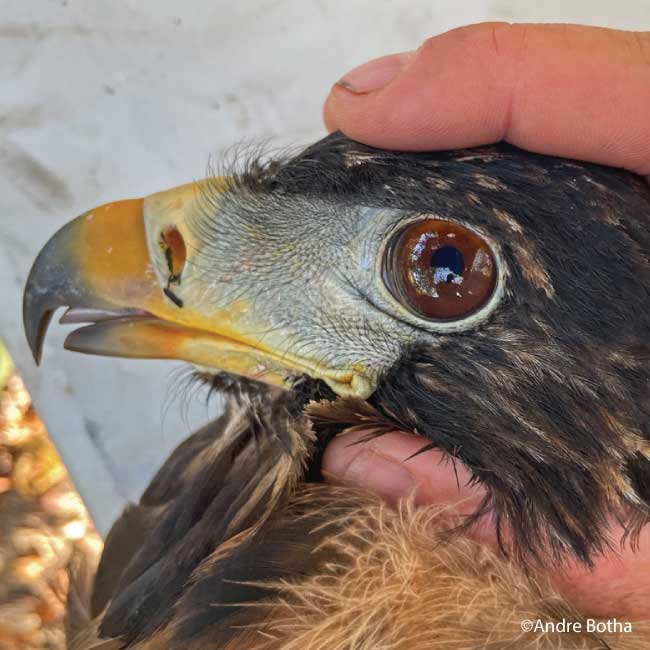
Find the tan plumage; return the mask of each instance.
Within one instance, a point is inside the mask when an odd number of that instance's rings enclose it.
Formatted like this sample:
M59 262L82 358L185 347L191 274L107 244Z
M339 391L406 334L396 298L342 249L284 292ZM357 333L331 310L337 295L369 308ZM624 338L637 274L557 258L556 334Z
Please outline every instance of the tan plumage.
M313 485L296 496L283 514L287 519L306 518L314 505L320 506L320 525L331 530L313 551L324 552L333 559L316 574L297 579L273 582L278 594L267 602L251 605L232 626L220 645L212 629L182 647L186 650L364 650L464 650L473 649L560 650L577 649L646 650L650 641L650 624L634 623L632 632L595 633L587 631L587 619L562 599L545 580L527 577L516 567L477 542L447 535L450 526L458 523L451 511L437 507L416 509L410 501L392 509L376 497L351 488ZM122 646L119 640L98 640L94 623L70 643L71 650L116 650ZM527 620L556 624L563 620L583 625L583 632L522 632L521 622ZM164 630L133 646L134 650L158 650L174 647L174 620ZM211 561L230 551L224 547L213 554Z

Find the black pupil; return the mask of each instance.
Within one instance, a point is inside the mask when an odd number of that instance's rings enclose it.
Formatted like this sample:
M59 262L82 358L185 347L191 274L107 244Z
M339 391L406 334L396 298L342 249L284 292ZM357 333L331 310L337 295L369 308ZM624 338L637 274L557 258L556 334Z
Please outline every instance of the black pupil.
M445 279L446 282L452 282L454 277L461 276L465 269L464 259L462 254L455 246L443 246L434 252L431 259L431 265L435 272L445 269L449 271Z

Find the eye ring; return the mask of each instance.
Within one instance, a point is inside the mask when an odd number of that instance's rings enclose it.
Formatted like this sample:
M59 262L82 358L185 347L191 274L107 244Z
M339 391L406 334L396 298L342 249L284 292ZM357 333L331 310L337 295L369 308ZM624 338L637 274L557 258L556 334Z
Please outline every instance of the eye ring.
M382 279L390 294L403 307L415 316L433 323L452 323L464 320L484 308L494 297L497 289L499 272L498 257L489 242L479 233L458 222L432 217L427 217L408 223L395 232L385 246L382 262Z

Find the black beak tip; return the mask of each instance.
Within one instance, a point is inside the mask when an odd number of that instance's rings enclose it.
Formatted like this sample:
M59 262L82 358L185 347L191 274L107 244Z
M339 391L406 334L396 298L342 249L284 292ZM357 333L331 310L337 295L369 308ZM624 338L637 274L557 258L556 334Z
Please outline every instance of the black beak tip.
M51 273L51 269L46 267L46 273L43 272L43 264L39 262L43 256L42 252L33 264L24 288L22 309L23 315L23 326L27 341L37 366L40 365L44 341L49 324L58 304L56 297L56 289L48 286L47 278Z
M76 285L78 273L70 259L69 250L70 241L75 235L80 219L75 219L56 232L41 249L30 270L23 292L23 325L26 338L36 364L40 365L45 336L54 312L60 307L70 304L78 294L80 290Z
M38 302L30 292L28 284L23 297L23 325L27 341L37 366L41 363L42 353L44 338L53 313L53 310L43 310L39 308Z

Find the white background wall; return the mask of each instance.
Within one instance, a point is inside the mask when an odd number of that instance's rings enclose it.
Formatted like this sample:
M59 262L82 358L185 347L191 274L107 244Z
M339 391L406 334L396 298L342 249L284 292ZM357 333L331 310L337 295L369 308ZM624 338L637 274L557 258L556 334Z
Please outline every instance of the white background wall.
M270 138L281 144L306 142L323 134L320 107L330 85L349 68L377 55L414 48L426 37L456 26L485 20L577 22L641 30L650 29L650 0L401 0L183 0L0 0L0 337L5 339L59 448L101 531L105 531L126 500L135 498L171 448L206 418L204 407L193 408L187 423L180 417L181 403L170 399L170 362L128 362L63 352L64 327L52 327L41 368L36 370L23 337L20 310L22 285L38 249L59 226L82 211L109 200L144 195L203 176L209 154L218 155L235 142Z

